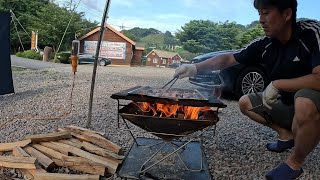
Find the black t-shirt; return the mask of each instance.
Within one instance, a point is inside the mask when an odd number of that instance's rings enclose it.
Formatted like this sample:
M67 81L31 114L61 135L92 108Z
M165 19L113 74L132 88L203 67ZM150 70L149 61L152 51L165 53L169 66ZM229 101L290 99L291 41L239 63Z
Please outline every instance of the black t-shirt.
M312 69L320 64L320 24L315 21L307 20L309 21L300 21L294 26L292 35L290 39L286 44L282 44L279 40L266 37L258 38L245 48L234 54L235 59L240 63L248 66L260 63L265 64L267 68L269 79L272 81L279 79L290 79L299 77L310 74L312 73ZM292 104L294 100L294 93L286 92L280 92L282 101L286 104Z

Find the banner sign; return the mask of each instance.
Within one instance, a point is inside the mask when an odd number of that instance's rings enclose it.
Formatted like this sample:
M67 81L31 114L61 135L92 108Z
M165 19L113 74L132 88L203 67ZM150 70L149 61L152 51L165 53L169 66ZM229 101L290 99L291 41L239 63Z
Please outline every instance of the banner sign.
M0 63L0 95L8 94L10 93L14 93L14 90L12 76L11 64L10 51L10 28L11 16L9 12L0 12Z
M32 31L31 42L31 48L32 50L36 50L37 48L38 34L37 32Z
M99 57L104 57L112 59L125 59L126 57L126 43L122 42L115 42L103 41L101 44L100 53ZM90 54L95 55L96 51L97 43L99 42L95 41L85 41L84 44L84 53L86 54Z

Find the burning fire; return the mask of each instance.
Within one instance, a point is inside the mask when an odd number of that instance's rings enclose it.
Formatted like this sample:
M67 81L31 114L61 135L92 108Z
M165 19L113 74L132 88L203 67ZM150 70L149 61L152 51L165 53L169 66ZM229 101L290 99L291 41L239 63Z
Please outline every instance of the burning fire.
M153 104L146 102L133 102L141 111L145 113L152 112L153 116L166 117L173 117L187 119L195 120L199 119L199 114L202 112L211 110L211 108L207 106L203 107L198 107L186 106L175 104L163 104L157 103Z

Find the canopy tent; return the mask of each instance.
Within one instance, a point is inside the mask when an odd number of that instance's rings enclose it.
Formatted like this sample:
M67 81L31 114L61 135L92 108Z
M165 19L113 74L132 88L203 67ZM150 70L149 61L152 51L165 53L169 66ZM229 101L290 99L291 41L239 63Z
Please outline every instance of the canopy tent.
M8 94L10 93L14 93L14 90L12 76L11 64L10 51L10 25L11 17L9 12L0 12L0 63L0 95Z

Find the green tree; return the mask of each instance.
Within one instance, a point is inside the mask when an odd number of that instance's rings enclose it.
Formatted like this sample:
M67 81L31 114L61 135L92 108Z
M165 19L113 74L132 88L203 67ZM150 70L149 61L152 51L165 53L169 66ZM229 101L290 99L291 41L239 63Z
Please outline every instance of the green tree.
M245 32L242 35L239 39L239 48L243 47L247 45L255 39L264 35L264 32L260 24L255 24L257 25L249 29Z
M188 51L193 52L205 53L205 52L222 50L231 49L235 49L237 46L237 38L240 33L243 26L237 24L233 22L229 23L228 21L223 23L215 23L211 21L207 20L208 21L200 20L193 20L183 26L181 30L176 34L177 39L183 44L183 48Z
M88 29L88 27L92 27L97 25L97 22L91 22L85 19L84 18L84 13L77 13L71 10L73 9L69 6L60 7L48 0L21 0L17 1L7 0L0 0L0 11L7 11L12 10L16 17L23 26L27 32L26 34L23 29L16 23L18 31L24 46L26 50L31 48L30 47L31 40L29 36L31 36L31 31L38 31L38 45L40 48L44 48L44 46L52 46L55 50L60 41L69 21L70 17L74 17L69 27L62 45L62 50L70 49L70 45L75 36L75 32L81 29ZM14 52L17 50L20 45L20 42L15 28L14 23L11 23L11 46Z

